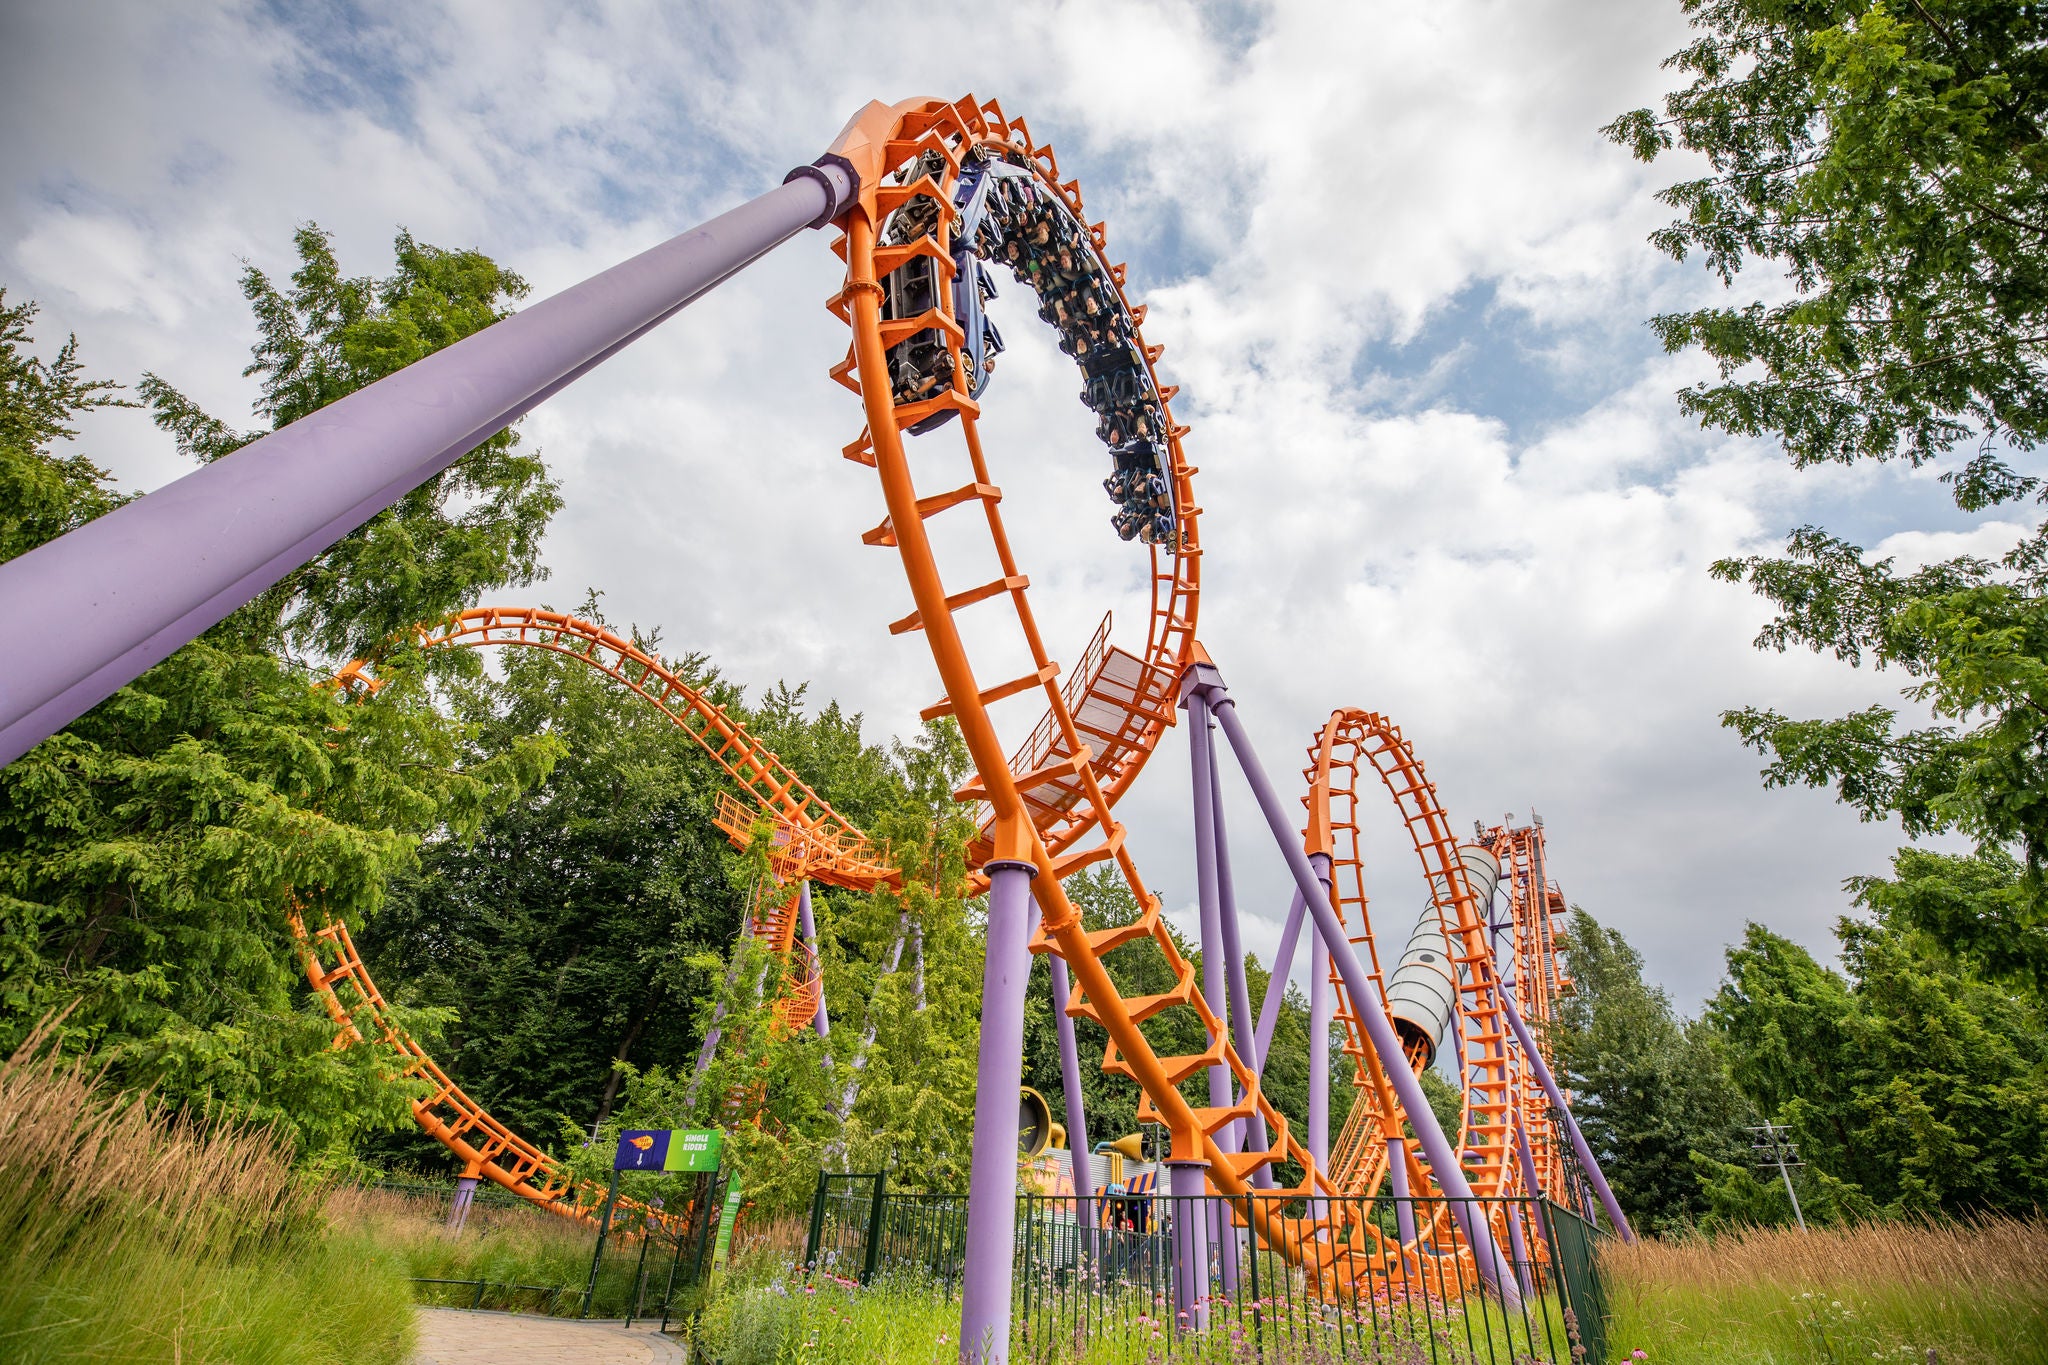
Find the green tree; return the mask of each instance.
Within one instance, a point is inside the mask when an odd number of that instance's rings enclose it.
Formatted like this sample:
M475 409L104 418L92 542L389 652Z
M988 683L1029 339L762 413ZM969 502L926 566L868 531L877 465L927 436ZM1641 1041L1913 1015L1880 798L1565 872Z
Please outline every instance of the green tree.
M133 405L118 395L118 386L107 380L86 378L77 353L77 338L71 335L48 362L34 355L30 327L37 310L33 303L7 304L5 290L0 288L0 562L15 557L119 505L124 499L108 487L108 474L81 452L57 453L56 443L76 438L75 418L94 409Z
M448 691L448 705L465 724L464 766L475 770L545 735L561 753L546 779L489 816L470 838L434 838L359 943L367 963L396 998L460 1014L437 1058L495 1116L532 1139L552 1135L563 1115L586 1132L609 1115L621 1079L616 1062L687 1067L701 1038L693 1005L715 982L703 959L722 956L739 935L747 892L712 816L727 778L698 744L661 713L584 664L542 651L507 650L500 678L479 677ZM724 702L738 699L699 658L672 661L683 677ZM599 617L593 599L578 614Z
M1660 316L1653 325L1669 350L1698 346L1720 363L1722 381L1682 392L1683 410L1735 434L1777 436L1798 465L1872 458L1930 461L1966 440L1986 443L1952 479L1959 503L1978 506L2034 492L2038 481L2009 470L1998 447L2029 449L2048 432L2043 342L2048 342L2048 155L2041 136L2048 113L2048 11L2005 0L1680 0L1700 36L1665 64L1693 79L1665 100L1662 114L1640 108L1604 130L1646 162L1676 148L1703 157L1710 173L1669 187L1658 197L1683 215L1651 240L1679 261L1696 251L1727 284L1755 260L1783 266L1790 297Z
M1703 157L1709 173L1671 186L1660 197L1683 215L1651 239L1678 260L1697 252L1727 285L1756 262L1781 267L1788 287L1778 298L1661 316L1652 323L1669 351L1698 347L1718 363L1721 378L1680 393L1682 410L1731 434L1776 437L1796 465L1899 459L1940 467L1956 505L1968 513L2048 495L2029 458L2048 429L2048 181L2048 42L2048 10L2007 0L1681 0L1699 36L1666 64L1692 78L1654 111L1625 114L1605 131L1646 161L1676 148ZM2048 526L1994 561L1963 556L1907 572L1811 525L1793 532L1785 556L1722 560L1714 573L1749 585L1779 610L1756 642L1763 649L1802 646L1909 676L1908 698L1932 711L1932 724L1901 728L1896 708L1879 705L1837 720L1794 720L1766 707L1730 710L1723 721L1767 758L1766 785L1829 785L1867 820L1896 817L1909 835L1958 830L1977 842L1978 861L1931 863L1903 855L1896 888L1865 887L1867 897L1888 897L1961 956L2037 980L2039 946L2048 918L2041 873L2048 846L2048 576Z
M1561 999L1548 1035L1562 1083L1574 1093L1574 1114L1626 1213L1644 1231L1685 1227L1712 1209L1698 1172L1737 1159L1748 1142L1738 1132L1747 1108L1730 1079L1724 1049L1712 1029L1679 1018L1664 991L1644 981L1642 956L1616 931L1576 907L1560 946L1572 990Z
M537 452L522 451L518 434L508 429L491 438L292 573L231 619L263 639L278 635L297 648L316 648L336 660L379 654L411 627L472 603L479 588L528 584L545 575L538 556L543 531L561 499ZM343 275L328 233L309 223L294 235L300 263L288 291L280 291L260 269L246 265L240 282L258 321L259 338L244 374L260 381L259 414L278 429L500 320L527 290L524 280L477 251L452 251L420 243L402 229L395 238L396 271L382 280ZM267 433L241 430L201 410L161 376L149 373L138 387L160 425L194 459L210 463Z
M308 997L286 922L295 900L312 919L338 915L357 927L380 907L387 878L407 865L423 832L471 828L491 801L543 769L552 751L544 741L525 744L483 769L457 773L455 738L432 710L418 671L398 668L379 707L355 708L314 687L317 678L244 630L217 630L179 651L0 773L0 1047L12 1047L38 1019L66 1007L65 1045L99 1050L123 1083L153 1085L164 1098L276 1125L306 1148L340 1152L365 1130L404 1122L406 1087L388 1084L376 1050L332 1051L333 1026ZM117 401L111 384L84 378L73 341L44 363L30 353L30 307L12 306L0 321L0 464L9 494L5 551L17 555L120 502L91 458L64 447L77 414ZM430 1033L436 1018L415 1016L412 1025Z
M2048 1025L2038 1003L1996 988L1957 969L1924 935L1880 919L1840 923L1846 977L1818 964L1804 949L1754 924L1729 955L1729 979L1708 1006L1708 1017L1728 1041L1734 1080L1762 1112L1790 1126L1811 1169L1802 1200L1810 1217L2028 1211L2041 1205L2048 1187Z

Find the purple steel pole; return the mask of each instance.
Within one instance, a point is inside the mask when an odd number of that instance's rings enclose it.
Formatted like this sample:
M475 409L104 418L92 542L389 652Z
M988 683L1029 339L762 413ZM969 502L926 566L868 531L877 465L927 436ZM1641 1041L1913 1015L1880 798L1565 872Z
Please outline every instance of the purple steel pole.
M1625 1242L1635 1242L1635 1236L1612 1191L1572 1115L1548 1066L1539 1052L1513 1000L1512 992L1503 990L1500 994L1509 1023L1543 1090L1558 1113L1563 1117L1569 1139L1589 1182L1616 1230Z
M1093 1199L1092 1154L1087 1135L1074 1021L1065 1011L1071 993L1069 975L1064 960L1048 953L1055 1019L1059 1045L1069 1148L1076 1178L1077 1215L1086 1232L1083 1242L1090 1265L1097 1263L1099 1251Z
M0 566L0 637L16 643L0 656L0 765L14 760L602 361L786 239L843 211L859 187L848 163L830 155L767 193L380 380L174 482Z
M1527 1132L1518 1124L1516 1134L1518 1160L1526 1193L1533 1199L1541 1199L1546 1197L1539 1185ZM1547 1219L1538 1219L1538 1233L1543 1236L1553 1262L1556 1258L1556 1249L1549 1235Z
M751 931L751 910L743 915L722 991L716 1003L685 1098L686 1106L693 1106L700 1086L715 1056L722 1037L722 1023L727 1013L726 998L736 984L744 944Z
M960 1359L970 1365L1005 1365L1010 1334L1018 1154L1017 1119L1022 1073L1024 1005L1030 966L1030 882L1037 872L1032 863L1005 860L986 863L990 887L962 1292Z
M819 998L814 1020L815 1029L821 1038L829 1038L829 1024L822 970L823 964L819 949L808 878L800 883L799 900L800 928L819 968Z
M1297 889L1294 893L1279 943L1267 990L1261 1006L1255 1040L1261 1068L1271 1044L1306 909L1302 894Z
M1329 947L1318 931L1311 938L1309 1050L1308 1146L1320 1170L1328 1169L1329 1094L1329 1035L1333 1011L1329 979Z
M1314 919L1321 941L1326 945L1386 1073L1421 1142L1432 1169L1473 1252L1482 1278L1510 1305L1519 1304L1519 1292L1483 1217L1473 1216L1473 1193L1453 1150L1434 1115L1367 974L1357 958L1276 793L1264 771L1222 682L1211 666L1212 710L1225 734Z
M1167 1161L1173 1218L1174 1299L1179 1327L1185 1331L1205 1331L1208 1318L1208 1260L1206 1219L1202 1212L1208 1190L1205 1160Z
M458 1179L456 1192L452 1200L447 1223L448 1232L459 1233L463 1230L478 1183L478 1176L464 1175Z
M1517 1283L1526 1298L1534 1292L1528 1272L1529 1258L1521 1221L1521 1206L1510 1204L1507 1208L1506 1220L1514 1271Z
M1396 1215L1398 1236L1402 1245L1411 1245L1417 1240L1407 1162L1405 1139L1393 1138L1387 1141L1391 1189L1396 1202Z
M1227 960L1231 1028L1236 1046L1254 1076L1262 1076L1264 1052L1253 1027L1241 933L1235 899L1227 827L1221 795L1220 771L1215 759L1212 736L1208 763L1221 929ZM1233 1127L1237 1134L1231 1150L1245 1151L1247 1134L1256 1151L1267 1149L1271 1140L1263 1116L1255 1111ZM1254 1188L1273 1189L1271 1167L1263 1166L1251 1174Z
M1217 874L1212 739L1207 704L1199 692L1188 691L1182 699L1188 710L1201 947L1203 962L1202 994L1218 1016L1218 1033L1227 1039L1230 1032L1226 952L1223 936ZM1208 1233L1219 1249L1224 1293L1236 1296L1235 1239L1222 1236L1227 1216L1220 1219L1217 1205L1198 1204L1211 1223ZM1225 1063L1208 1067L1209 1104L1215 1108L1228 1108L1234 1099L1231 1072ZM1214 1135L1218 1146L1227 1153L1237 1151L1235 1124L1227 1124Z

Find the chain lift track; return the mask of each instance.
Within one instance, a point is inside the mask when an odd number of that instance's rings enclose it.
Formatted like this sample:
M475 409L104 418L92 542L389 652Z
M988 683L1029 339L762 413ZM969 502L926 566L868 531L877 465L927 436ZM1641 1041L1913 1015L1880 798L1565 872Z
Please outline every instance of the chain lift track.
M852 891L868 891L899 880L885 849L847 821L725 710L657 659L601 625L563 613L523 608L482 608L459 612L414 634L419 648L525 647L571 657L605 674L660 711L704 749L746 797L720 793L715 819L733 844L745 849L763 819L771 825L770 865L776 884L759 887L746 916L751 932L787 968L775 1015L781 1028L799 1028L815 1014L820 985L815 961L796 937L798 885L807 877ZM378 1041L399 1055L402 1076L426 1082L430 1093L411 1104L416 1122L464 1163L465 1170L559 1213L587 1220L606 1194L603 1185L573 1181L557 1160L514 1133L463 1092L396 1023L341 920L332 920L310 933L296 905L289 916L309 981L339 1028L337 1047L366 1041L356 1019L366 1012ZM349 693L371 694L381 685L360 661L343 668L333 683Z
M1480 842L1491 851L1502 870L1501 885L1507 896L1513 944L1513 987L1524 1018L1540 1047L1545 1049L1558 999L1572 990L1573 982L1562 974L1556 953L1555 919L1567 911L1567 901L1549 875L1544 829L1539 818L1526 826L1498 825L1484 831ZM1575 1202L1567 1169L1557 1154L1562 1135L1557 1132L1550 1104L1529 1068L1519 1068L1517 1102L1530 1146L1538 1191L1562 1205Z

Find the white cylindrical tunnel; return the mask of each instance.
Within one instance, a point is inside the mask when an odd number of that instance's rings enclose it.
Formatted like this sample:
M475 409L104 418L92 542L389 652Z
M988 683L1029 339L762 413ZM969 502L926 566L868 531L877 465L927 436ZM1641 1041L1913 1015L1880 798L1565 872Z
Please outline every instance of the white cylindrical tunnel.
M1432 1063L1447 1033L1458 1000L1456 960L1435 900L1425 906L1387 988L1389 1014L1405 1044L1420 1039L1426 1044L1426 1065ZM1499 864L1490 851L1480 846L1462 845L1458 853L1470 888L1483 920L1499 878ZM1432 890L1449 899L1442 875L1431 875Z
M1491 851L1481 846L1468 844L1458 847L1459 858L1478 913L1482 921L1486 919L1500 875L1499 863ZM1441 875L1433 874L1429 877L1432 893L1448 903L1450 898Z
M1448 1029L1457 998L1452 950L1433 902L1426 904L1387 988L1389 1015L1405 1045L1422 1038L1426 1045L1426 1065L1432 1061Z

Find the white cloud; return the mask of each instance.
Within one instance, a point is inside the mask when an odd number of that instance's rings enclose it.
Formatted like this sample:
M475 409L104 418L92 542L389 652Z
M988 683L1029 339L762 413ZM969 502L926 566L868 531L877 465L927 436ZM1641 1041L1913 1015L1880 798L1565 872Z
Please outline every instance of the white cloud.
M1712 558L1766 549L1818 499L1853 507L1941 494L1889 470L1794 474L1769 450L1701 435L1669 398L1699 365L1643 354L1642 318L1711 296L1703 275L1662 263L1642 242L1664 214L1648 195L1673 170L1640 168L1596 134L1600 123L1662 91L1658 61L1685 40L1675 7L1631 1L1258 6L1245 40L1186 5L1122 0L963 10L923 5L367 4L380 29L279 29L257 7L223 1L166 12L107 4L15 8L0 24L0 77L18 135L0 150L0 281L46 303L46 335L76 327L95 370L131 379L153 368L236 420L252 394L238 374L252 333L235 279L241 260L286 272L295 223L330 227L351 271L383 271L396 224L439 244L482 246L550 293L776 182L867 99L974 89L1050 134L1132 268L1194 428L1208 546L1203 633L1282 786L1333 705L1382 708L1404 725L1458 822L1542 809L1567 893L1635 938L1682 1002L1712 987L1721 945L1758 917L1825 950L1843 875L1879 870L1896 832L1860 826L1819 794L1765 793L1717 713L1751 701L1819 715L1890 695L1884 682L1814 658L1752 653L1762 605L1705 573ZM705 649L738 680L807 679L897 732L938 692L921 639L883 633L909 603L890 556L857 543L882 514L873 476L836 453L860 428L857 405L824 377L847 338L822 306L839 273L822 235L805 235L561 396L527 423L569 497L547 545L557 606L601 586L613 618L660 626L670 647ZM1009 297L998 314L1013 340L985 427L1047 639L1070 654L1114 606L1126 640L1144 620L1143 562L1107 534L1102 460L1065 359ZM1413 337L1475 286L1494 300L1478 329L1526 329L1544 377L1588 398L1581 411L1524 432L1460 392L1488 352L1472 345L1418 380L1376 374L1368 356ZM1184 746L1175 735L1126 807L1146 873L1176 907L1191 902ZM1233 797L1231 821L1251 946L1270 947L1287 894L1250 806ZM126 481L153 487L182 469L139 413L95 417L86 438ZM1400 922L1421 886L1388 821L1378 892ZM920 469L959 458L943 434L919 444ZM1886 546L1946 554L1949 545L1902 534Z

